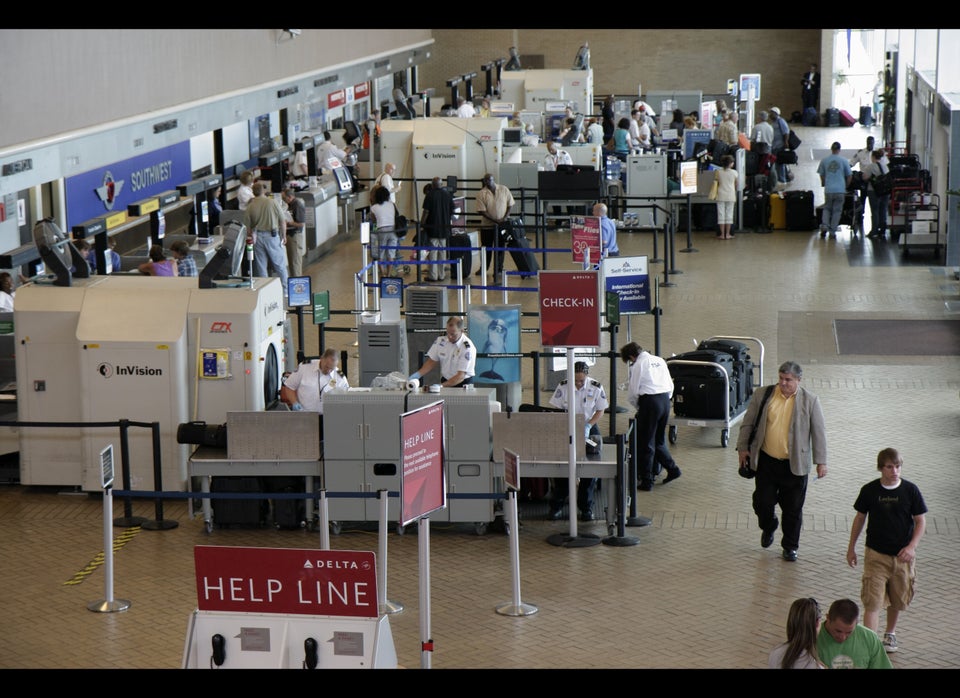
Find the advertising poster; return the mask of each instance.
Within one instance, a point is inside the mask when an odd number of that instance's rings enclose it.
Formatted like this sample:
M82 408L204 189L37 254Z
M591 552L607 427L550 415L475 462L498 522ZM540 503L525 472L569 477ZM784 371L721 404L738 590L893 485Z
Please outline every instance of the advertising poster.
M468 314L469 336L476 346L478 354L476 361L474 382L478 384L493 384L517 382L521 380L521 348L520 327L521 305L488 305L471 307ZM495 356L483 356L491 353Z
M591 217L573 216L571 220L571 245L573 262L582 264L585 260L585 252L589 249L589 262L595 264L599 262L601 255L601 240L600 217Z
M651 312L651 302L650 283L648 269L648 258L645 256L608 258L603 261L603 268L605 283L605 291L614 292L619 296L620 302L619 309L621 315L642 314Z
M541 271L539 275L539 308L541 328L541 343L543 347L600 347L600 317L603 304L599 292L599 273L596 269L573 272L555 271Z

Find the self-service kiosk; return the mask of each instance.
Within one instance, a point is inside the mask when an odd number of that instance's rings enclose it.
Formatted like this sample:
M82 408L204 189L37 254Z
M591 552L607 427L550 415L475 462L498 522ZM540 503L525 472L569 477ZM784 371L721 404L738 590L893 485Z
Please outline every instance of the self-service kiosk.
M223 178L221 174L213 174L177 186L177 191L180 197L193 197L193 206L188 231L192 234L201 237L208 237L213 234L209 224L209 192L222 186ZM151 213L151 236L153 244L160 244L165 234L165 223L162 209L159 208Z

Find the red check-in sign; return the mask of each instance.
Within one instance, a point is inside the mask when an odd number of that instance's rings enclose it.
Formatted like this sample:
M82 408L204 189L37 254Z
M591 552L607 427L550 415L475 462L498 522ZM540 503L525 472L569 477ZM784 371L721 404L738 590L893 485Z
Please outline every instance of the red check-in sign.
M377 618L378 614L378 600L375 557L372 551L327 551L311 549L286 549L208 546L195 546L195 557L198 610L211 611L320 615Z
M599 272L595 270L573 272L559 271L541 271L539 275L539 288L541 341L542 347L600 347L600 320L602 305L599 292Z

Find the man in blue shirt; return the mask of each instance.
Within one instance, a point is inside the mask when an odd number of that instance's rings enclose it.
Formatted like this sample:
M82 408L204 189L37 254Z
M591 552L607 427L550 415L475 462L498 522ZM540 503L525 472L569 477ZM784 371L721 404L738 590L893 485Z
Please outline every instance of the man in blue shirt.
M602 203L598 203L593 206L592 212L593 216L600 218L601 240L601 259L610 256L619 256L619 251L616 239L616 224L607 216L608 210L606 204Z
M826 228L821 227L821 238L829 232L830 238L835 238L843 207L845 196L852 178L852 170L848 160L840 156L841 144L835 141L831 146L831 154L821 161L817 169L825 194L824 219L823 224Z

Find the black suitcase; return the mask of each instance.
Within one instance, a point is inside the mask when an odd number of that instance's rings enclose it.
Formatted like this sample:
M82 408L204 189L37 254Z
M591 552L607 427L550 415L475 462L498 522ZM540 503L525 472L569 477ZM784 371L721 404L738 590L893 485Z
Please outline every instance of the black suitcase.
M510 254L518 270L524 275L532 275L538 273L539 269L539 265L534 254L530 250L530 242L524 237L516 237L512 235L508 235L506 239L506 247L510 249Z
M859 124L867 126L872 125L873 121L872 116L872 107L868 105L866 106L861 106L859 112Z
M760 173L760 163L762 156L759 152L752 150L745 151L745 175L748 177L752 177Z
M468 250L456 251L452 250L448 252L449 259L454 263L450 265L450 272L451 278L455 279L456 275L457 259L461 261L463 279L466 280L471 273L472 261L472 250ZM451 236L449 243L449 247L454 248L467 248L471 246L471 241L467 234L459 233Z
M674 414L679 417L719 419L725 419L736 413L736 402L738 390L733 372L733 357L723 352L705 350L688 352L668 358L666 362L674 383L673 404ZM699 364L680 364L679 360L704 362ZM724 402L729 405L728 413L724 414Z
M710 339L701 341L698 346L698 350L711 350L724 352L732 356L734 374L737 379L737 407L743 406L753 393L754 367L747 344L735 340L725 339Z
M746 229L748 228L757 231L765 231L769 229L768 201L769 195L761 192L756 194L750 193L745 195L743 201L743 215L742 228Z
M706 204L694 204L693 209L693 220L694 228L698 230L708 230L712 231L718 229L717 209L716 204L711 202Z
M801 191L793 190L784 192L785 206L785 226L788 231L812 231L817 225L814 204L814 196L811 190Z
M267 499L212 498L213 522L218 526L241 526L260 527L266 522L269 506ZM262 493L262 486L259 478L250 476L216 476L212 478L211 493Z
M827 108L826 111L826 119L828 127L840 127L840 113L839 109L833 108Z
M807 126L818 126L819 118L817 111L814 107L808 107L803 111L802 120L802 125Z
M274 526L279 529L300 529L306 525L305 487L305 477L271 477L267 479L270 492L289 494L300 493L301 498L292 498L286 497L269 500L272 513L272 518Z

